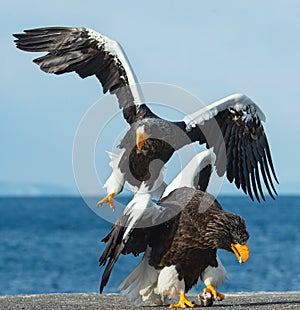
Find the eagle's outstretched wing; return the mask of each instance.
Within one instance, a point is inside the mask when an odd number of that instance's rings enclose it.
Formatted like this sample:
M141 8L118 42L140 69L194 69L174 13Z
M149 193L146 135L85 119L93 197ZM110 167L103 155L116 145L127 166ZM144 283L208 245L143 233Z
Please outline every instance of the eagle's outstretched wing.
M42 70L48 73L61 74L75 71L82 78L94 75L98 78L102 85L104 94L108 91L112 94L116 94L120 106L123 110L124 117L130 124L134 122L137 111L142 104L142 95L137 84L137 80L126 56L122 48L118 43L95 31L87 28L55 27L42 28L26 30L21 34L14 34L16 46L22 50L30 52L48 52L48 54L33 60Z
M237 188L242 188L244 192L250 196L253 201L255 195L256 199L260 201L259 193L263 200L265 200L262 187L261 176L269 194L273 199L276 192L273 181L274 180L278 183L267 138L262 123L265 119L265 116L258 106L247 96L239 94L234 94L218 101L192 114L185 116L183 121L186 125L186 131L191 140L206 143L207 147L212 147L216 156L216 160L215 164L218 175L221 176L225 174L230 182L235 182Z

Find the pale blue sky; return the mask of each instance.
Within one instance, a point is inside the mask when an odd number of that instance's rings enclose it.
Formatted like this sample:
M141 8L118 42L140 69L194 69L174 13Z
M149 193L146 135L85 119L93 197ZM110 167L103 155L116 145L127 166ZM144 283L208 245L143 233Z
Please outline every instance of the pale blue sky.
M56 184L75 190L75 185L72 168L72 146L75 133L80 120L89 107L103 95L100 85L95 78L82 80L73 74L58 77L45 74L31 61L36 55L20 51L15 48L11 34L20 32L25 29L44 26L82 26L92 28L120 42L127 54L140 82L160 82L178 85L209 103L235 92L245 93L257 103L268 117L265 127L270 144L277 172L281 185L277 187L279 192L299 192L300 183L298 158L300 126L299 121L300 108L299 95L300 69L300 2L296 0L242 1L129 1L130 5L122 1L27 1L7 1L2 4L0 13L1 71L0 139L1 143L0 182L27 182ZM109 170L102 172L108 175Z

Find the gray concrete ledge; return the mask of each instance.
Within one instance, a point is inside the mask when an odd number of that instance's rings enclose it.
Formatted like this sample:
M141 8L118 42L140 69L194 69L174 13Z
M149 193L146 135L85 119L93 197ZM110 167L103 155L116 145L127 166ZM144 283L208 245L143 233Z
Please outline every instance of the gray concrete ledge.
M121 309L123 310L136 309L152 310L167 309L167 306L163 307L132 307L124 296L117 294L105 294L101 295L96 293L75 293L73 294L54 294L32 295L0 295L0 309L35 309L41 309L45 310L52 309L111 309ZM229 309L247 309L251 310L260 309L268 310L281 309L300 309L300 291L298 292L255 292L225 293L225 300L213 303L213 309L220 309L224 310ZM188 294L191 301L197 301L197 295L193 294Z

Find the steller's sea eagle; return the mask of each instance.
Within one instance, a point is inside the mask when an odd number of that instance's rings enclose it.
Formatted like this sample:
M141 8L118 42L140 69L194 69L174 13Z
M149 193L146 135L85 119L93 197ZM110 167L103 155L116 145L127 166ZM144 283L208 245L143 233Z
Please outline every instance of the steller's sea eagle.
M172 307L179 307L194 306L191 302L187 300L185 294L200 278L206 285L205 291L210 292L215 300L218 296L221 300L225 296L217 291L217 287L227 279L225 270L217 255L217 249L221 248L234 252L240 262L245 262L249 256L249 250L245 243L249 236L246 229L244 220L239 216L225 212L214 198L205 192L209 181L215 159L214 153L209 150L197 154L167 188L161 200L156 205L151 199L151 195L145 191L136 193L133 199L127 206L122 215L113 226L111 231L102 241L106 242L106 246L99 260L99 265L106 265L100 285L100 292L102 292L109 279L112 270L121 253L137 255L144 252L144 258L129 276L120 284L120 289L134 305L163 305L165 295L172 298L176 295L180 295L180 302ZM183 186L177 189L178 185Z
M106 202L114 208L113 197L121 191L125 182L138 189L143 183L150 192L156 188L156 182L160 176L162 168L175 151L192 142L203 144L208 148L212 147L216 156L215 168L219 176L226 174L228 180L235 183L236 187L241 189L253 200L265 199L262 187L262 179L270 196L274 198L276 191L273 181L278 182L273 165L267 138L262 123L265 119L264 114L256 104L245 95L235 94L222 99L185 117L180 121L169 121L156 116L143 101L136 77L122 48L118 43L99 33L87 28L54 27L26 30L21 34L14 34L17 48L30 52L47 52L47 54L33 60L46 73L62 74L75 71L82 78L94 75L98 78L102 85L104 93L109 92L116 95L124 116L130 127L119 146L123 150L118 160L117 171L113 172L106 185L108 195L100 201L99 206ZM156 164L151 166L152 161Z
M109 235L103 240L107 243L107 247L100 259L101 266L107 263L108 270L113 267L115 261L120 253L137 255L146 251L144 258L147 261L142 261L138 267L121 284L120 288L134 303L144 296L145 300L151 296L151 301L157 303L164 296L171 298L180 295L179 303L172 307L192 306L184 294L197 283L199 278L205 279L205 273L211 268L219 266L220 262L217 258L217 249L224 249L234 253L240 263L248 261L249 250L246 244L249 237L244 219L237 215L224 211L214 197L204 192L186 187L182 187L173 191L159 202L160 214L156 220L152 219L153 226L136 228L132 229L125 243L120 236L126 228L128 218L124 215L117 221ZM212 284L207 284L206 290L210 291L215 297L219 296L223 297ZM164 216L175 210L181 210L172 218L164 222ZM101 292L108 278L109 273L104 272L101 285ZM144 287L139 287L136 282L142 281L142 276ZM155 226L156 221L161 222Z

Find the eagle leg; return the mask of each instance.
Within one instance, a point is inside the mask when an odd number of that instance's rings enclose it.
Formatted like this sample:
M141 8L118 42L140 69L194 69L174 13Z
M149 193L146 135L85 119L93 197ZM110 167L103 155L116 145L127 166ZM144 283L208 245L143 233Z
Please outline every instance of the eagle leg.
M115 193L110 193L112 194L109 194L97 203L97 204L99 207L103 205L105 202L114 212L115 208L114 201Z
M210 284L209 283L205 289L204 288L204 293L207 293L208 292L212 294L214 300L217 300L217 297L219 297L219 300L223 300L225 297L225 295L219 292Z
M193 308L195 305L194 303L190 302L187 298L184 293L180 293L180 299L178 303L176 304L172 304L168 307L171 308L185 308L189 307Z

